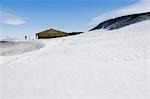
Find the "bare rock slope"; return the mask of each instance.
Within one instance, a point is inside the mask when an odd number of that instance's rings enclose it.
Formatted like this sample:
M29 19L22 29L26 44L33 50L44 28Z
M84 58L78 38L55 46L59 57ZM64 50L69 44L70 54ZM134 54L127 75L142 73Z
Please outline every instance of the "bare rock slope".
M105 21L101 23L89 31L100 29L103 29L112 30L121 28L135 23L141 22L146 20L150 20L150 12L145 12L147 13L142 13L129 15L123 16L116 18Z

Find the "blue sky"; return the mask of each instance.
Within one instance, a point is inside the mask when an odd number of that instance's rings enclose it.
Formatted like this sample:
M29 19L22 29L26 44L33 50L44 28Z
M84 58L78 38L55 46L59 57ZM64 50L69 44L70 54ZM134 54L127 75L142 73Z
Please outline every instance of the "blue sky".
M0 19L0 23L1 27L0 36L7 36L19 38L23 38L25 34L26 35L31 35L29 36L34 37L35 33L38 32L42 31L49 28L53 28L68 32L77 31L87 31L93 26L89 26L90 21L95 17L103 13L109 12L132 4L138 1L136 0L0 0L1 4Z

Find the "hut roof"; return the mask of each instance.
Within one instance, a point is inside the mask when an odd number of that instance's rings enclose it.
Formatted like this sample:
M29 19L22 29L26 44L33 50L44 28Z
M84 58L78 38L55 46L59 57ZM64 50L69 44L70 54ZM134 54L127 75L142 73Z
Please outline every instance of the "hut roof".
M60 32L66 34L68 33L66 32L61 31L54 29L51 28L37 33L36 34L36 35L50 31Z

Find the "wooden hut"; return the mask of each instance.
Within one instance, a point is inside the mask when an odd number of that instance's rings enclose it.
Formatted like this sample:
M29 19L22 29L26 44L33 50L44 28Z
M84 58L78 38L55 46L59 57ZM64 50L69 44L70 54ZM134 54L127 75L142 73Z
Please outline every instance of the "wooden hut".
M36 37L37 39L41 39L54 38L66 36L68 36L68 33L61 31L53 29L49 29L38 33L36 33Z

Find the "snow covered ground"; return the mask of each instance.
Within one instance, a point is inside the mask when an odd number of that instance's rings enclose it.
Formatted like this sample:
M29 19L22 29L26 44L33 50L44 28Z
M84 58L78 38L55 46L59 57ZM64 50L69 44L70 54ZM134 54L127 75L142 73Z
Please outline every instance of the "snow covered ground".
M150 31L150 21L145 21L140 23L125 27L121 29L112 31L106 31L100 30L89 32L75 36L46 40L42 40L38 41L45 44L45 47L35 51L24 53L20 55L6 56L0 56L1 82L1 99L149 99L150 97Z

